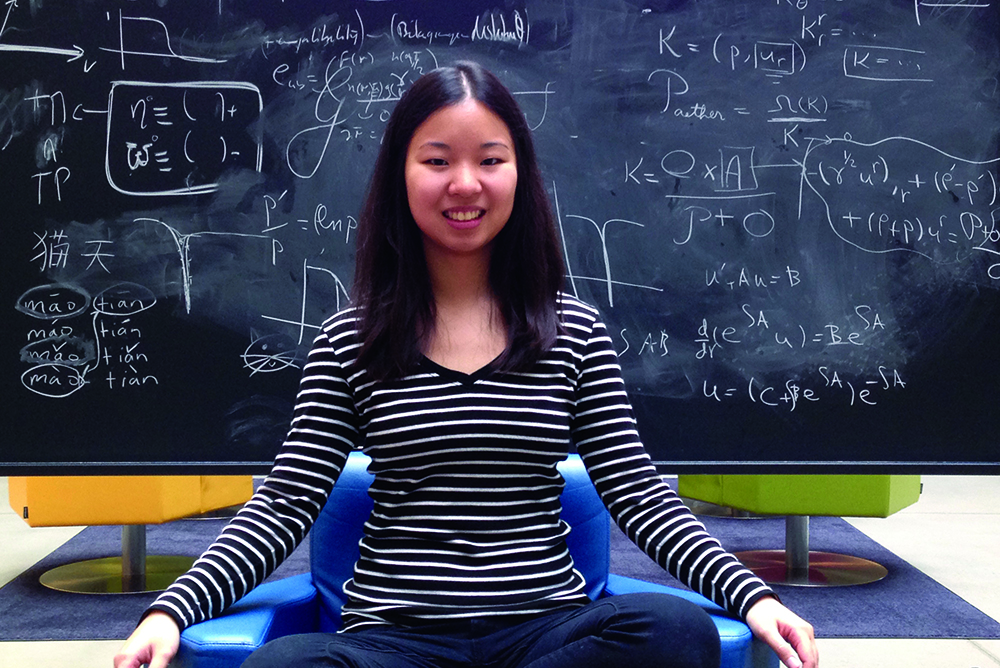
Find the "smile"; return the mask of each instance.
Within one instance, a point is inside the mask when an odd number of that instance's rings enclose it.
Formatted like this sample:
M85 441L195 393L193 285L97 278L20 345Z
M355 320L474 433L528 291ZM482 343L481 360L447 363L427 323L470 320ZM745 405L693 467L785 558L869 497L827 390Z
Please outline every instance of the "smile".
M485 209L474 209L476 210L452 211L445 211L444 216L449 219L458 222L467 222L475 220L483 216L485 213Z

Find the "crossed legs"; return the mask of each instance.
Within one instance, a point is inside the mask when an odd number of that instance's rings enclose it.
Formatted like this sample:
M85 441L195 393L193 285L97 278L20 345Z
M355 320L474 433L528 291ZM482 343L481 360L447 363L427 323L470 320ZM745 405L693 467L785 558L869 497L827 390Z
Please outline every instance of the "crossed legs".
M243 664L243 668L511 668L717 668L720 660L719 635L709 615L697 606L680 598L662 594L642 593L605 598L578 609L553 613L514 625L493 623L488 618L430 625L416 629L376 627L351 633L333 634L316 633L284 637L271 642L258 650Z

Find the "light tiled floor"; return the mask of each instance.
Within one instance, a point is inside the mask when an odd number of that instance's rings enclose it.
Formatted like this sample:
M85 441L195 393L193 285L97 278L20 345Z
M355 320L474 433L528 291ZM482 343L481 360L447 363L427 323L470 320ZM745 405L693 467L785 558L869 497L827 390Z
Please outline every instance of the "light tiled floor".
M994 618L1000 620L1000 476L924 476L924 492L918 503L886 519L851 519L851 523L890 550L916 566ZM823 668L1000 668L1000 640L923 640L819 639ZM0 586L79 532L79 528L29 529L7 505L7 480L0 477ZM0 668L109 668L120 641L98 641L94 642L0 642Z

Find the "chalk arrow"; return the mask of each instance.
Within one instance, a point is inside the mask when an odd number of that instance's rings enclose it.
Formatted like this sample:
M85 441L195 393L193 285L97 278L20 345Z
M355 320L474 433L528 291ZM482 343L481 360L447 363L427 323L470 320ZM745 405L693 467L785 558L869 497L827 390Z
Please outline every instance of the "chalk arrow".
M0 44L0 52L13 52L38 53L52 55L61 55L70 56L67 62L71 62L84 56L84 51L81 47L74 45L73 49L66 49L28 45Z
M17 3L16 0L7 0L6 5L9 6L2 25L0 28L0 35L1 37L6 28L9 19L13 9L17 7Z

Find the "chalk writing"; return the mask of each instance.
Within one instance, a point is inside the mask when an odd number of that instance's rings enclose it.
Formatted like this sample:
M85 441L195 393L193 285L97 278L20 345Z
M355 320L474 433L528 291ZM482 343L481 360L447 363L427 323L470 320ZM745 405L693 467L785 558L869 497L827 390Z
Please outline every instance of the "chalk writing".
M525 15L517 11L513 11L509 24L506 15L494 12L487 17L477 17L471 31L471 41L490 41L514 44L525 48L530 42L530 23Z
M31 260L38 263L40 272L43 273L49 270L65 267L70 253L70 246L63 231L57 231L50 233L46 231L40 234L36 232L35 236L37 240L34 249L38 252Z
M290 33L280 32L276 34L265 36L262 42L263 51L270 55L280 50L290 50L297 54L305 48L324 48L346 43L357 48L363 47L365 35L364 22L360 11L354 11L358 23L350 22L343 23L339 22L325 21L320 25L314 26L306 32Z
M249 130L259 119L263 103L260 92L255 85L247 83L197 82L169 84L117 81L111 85L105 165L109 185L122 194L146 196L210 194L219 188L218 180L225 171L244 169L260 172L262 164L262 145Z
M11 274L2 284L13 345L0 353L0 373L14 385L0 419L18 428L18 441L44 441L45 457L63 462L69 433L135 441L117 410L150 417L148 457L167 459L185 447L225 459L274 456L255 424L280 422L312 339L330 313L348 306L362 200L393 109L420 75L460 60L480 61L510 86L528 126L554 211L565 269L565 290L600 309L637 409L653 427L652 446L695 432L705 458L782 457L793 442L824 458L870 436L905 458L910 442L931 453L935 436L913 426L938 410L953 410L947 441L968 443L971 459L994 451L989 397L997 394L995 315L1000 300L999 5L995 0L878 3L873 0L718 1L645 4L520 0L495 6L473 3L348 3L322 7L296 0L257 3L87 2L75 7L11 0L0 7L0 171L6 182L0 262ZM180 414L191 417L191 444L164 443ZM769 447L743 450L732 425L748 438L765 433ZM237 442L224 456L214 450L220 431ZM47 419L23 424L42 400Z
M70 285L44 285L29 290L18 300L17 307L19 311L36 319L53 321L54 325L44 328L34 328L27 333L28 343L21 349L20 360L31 366L21 374L22 385L34 394L50 398L64 399L89 385L88 375L102 367L108 369L103 380L107 390L118 390L158 384L157 376L139 370L150 362L147 354L140 349L142 333L132 318L156 305L156 297L145 286L129 283L118 283L100 292L92 299L82 290ZM57 324L84 314L90 311L93 339L77 334L73 326Z
M719 403L744 397L752 403L758 403L771 408L782 408L790 412L807 410L810 405L824 402L839 401L853 407L876 407L885 392L905 390L907 384L899 370L880 365L872 376L860 376L844 373L827 366L820 366L813 372L820 378L807 380L791 379L779 384L770 384L753 377L743 387L713 383L707 380L702 382L701 395L705 399Z
M891 47L869 46L849 46L844 50L843 63L845 77L876 81L898 82L903 81L928 83L934 81L924 74L926 53L922 51Z
M757 288L769 288L773 286L783 286L794 287L800 284L802 280L800 270L786 266L782 272L768 274L754 271L744 267L734 267L724 262L716 269L706 269L705 276L705 284L707 288L716 285L723 286L731 290Z
M25 293L17 300L16 309L22 313L41 320L50 320L66 318L71 318L86 312L90 305L90 297L84 289L75 286L55 284L50 284L32 288Z
M991 278L1000 273L999 257L1000 230L995 208L1000 199L992 166L1000 165L1000 158L985 161L965 159L913 138L893 137L869 143L858 142L848 135L840 138L812 139L807 149L802 174L803 183L820 198L830 227L841 240L859 250L872 254L913 253L938 262L952 262L955 256L948 247L955 246L970 254L983 254L991 264L987 271ZM855 209L848 200L867 190L879 192L892 203L879 210ZM917 171L900 169L891 166L905 159L918 166Z
M50 398L65 398L80 390L87 384L81 372L69 364L40 364L33 366L21 374L21 384L34 394Z
M748 67L755 71L761 72L770 77L785 77L800 73L806 68L806 53L799 44L793 41L784 42L758 41L748 48L737 38L730 38L724 33L719 33L713 42L712 52L714 60L734 72L743 67Z

